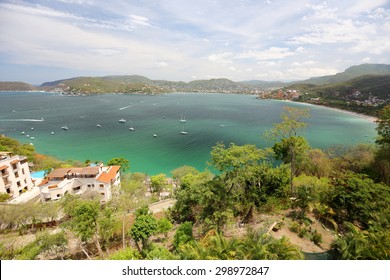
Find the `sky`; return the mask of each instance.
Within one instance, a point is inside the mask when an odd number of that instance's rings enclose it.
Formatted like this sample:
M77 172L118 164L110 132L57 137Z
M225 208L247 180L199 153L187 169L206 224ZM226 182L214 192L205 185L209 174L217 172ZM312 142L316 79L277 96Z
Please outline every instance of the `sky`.
M200 79L225 78L235 81L251 80L280 81L299 80L342 72L348 67L365 63L379 63L390 64L390 0L293 0L130 0L126 1L112 0L0 0L0 81L22 81L37 85L49 81L80 76L141 75L151 78L186 82Z

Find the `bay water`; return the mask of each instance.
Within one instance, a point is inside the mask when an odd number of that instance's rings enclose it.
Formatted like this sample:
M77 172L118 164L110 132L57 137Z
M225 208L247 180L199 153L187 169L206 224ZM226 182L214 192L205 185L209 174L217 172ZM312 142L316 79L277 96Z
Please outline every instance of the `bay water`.
M180 93L160 95L138 95L108 94L88 96L65 96L53 93L37 92L0 92L0 133L19 140L24 143L32 143L39 153L51 155L63 160L71 159L83 161L88 160L105 162L115 157L123 157L130 160L130 172L142 172L152 175L159 173L168 173L174 169L184 165L189 165L201 170L207 168L207 162L210 158L210 151L217 142L223 142L227 145L234 143L238 145L254 144L261 148L273 146L271 142L266 141L263 134L280 120L280 115L284 106L290 106L310 109L310 116L307 120L308 125L303 134L313 148L326 148L336 145L354 145L358 143L373 143L376 137L375 124L368 119L345 112L323 107L284 101L258 100L252 95L215 94L199 93ZM119 119L125 119L126 123L120 123ZM182 117L187 122L180 122ZM180 134L183 130L188 134ZM64 125L69 129L63 130Z

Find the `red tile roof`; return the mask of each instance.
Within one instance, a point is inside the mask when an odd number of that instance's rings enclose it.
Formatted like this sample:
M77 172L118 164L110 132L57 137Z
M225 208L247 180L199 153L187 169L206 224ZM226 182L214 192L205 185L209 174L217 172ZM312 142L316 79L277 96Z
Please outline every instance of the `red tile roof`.
M108 171L103 172L98 176L97 180L104 183L110 183L111 181L111 180L115 179L116 175L118 172L120 168L120 166L111 166Z
M0 166L0 171L1 171L7 168L9 166L5 165L2 165L4 166Z

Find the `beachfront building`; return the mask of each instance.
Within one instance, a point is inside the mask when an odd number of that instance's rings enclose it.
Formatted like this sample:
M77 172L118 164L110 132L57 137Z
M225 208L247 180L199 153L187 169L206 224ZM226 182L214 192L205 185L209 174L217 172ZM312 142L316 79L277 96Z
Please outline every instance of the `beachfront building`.
M15 155L14 156L8 152L0 152L0 193L6 193L15 198L21 195L22 193L32 189L34 185L31 177L29 168L27 158L23 156Z
M112 197L112 187L116 186L120 188L120 166L106 166L100 165L98 166L91 166L79 168L62 168L54 170L48 174L39 186L40 188L41 200L44 201L56 200L61 199L65 194L80 195L88 192L98 192L101 196L101 202L108 202Z

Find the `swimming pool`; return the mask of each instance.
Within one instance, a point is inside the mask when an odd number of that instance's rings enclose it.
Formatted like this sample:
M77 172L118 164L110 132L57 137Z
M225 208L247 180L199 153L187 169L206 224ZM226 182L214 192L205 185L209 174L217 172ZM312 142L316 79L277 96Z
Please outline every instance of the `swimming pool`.
M31 173L31 177L35 179L40 179L44 178L44 176L45 170L40 170L42 171L33 172Z

